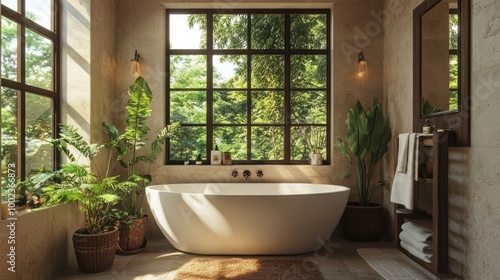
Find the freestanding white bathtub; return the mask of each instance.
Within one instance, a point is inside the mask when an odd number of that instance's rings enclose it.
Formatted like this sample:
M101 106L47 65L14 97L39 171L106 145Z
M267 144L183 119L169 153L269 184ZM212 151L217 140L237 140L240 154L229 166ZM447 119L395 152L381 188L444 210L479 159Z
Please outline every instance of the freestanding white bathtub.
M298 254L311 252L320 248L336 227L346 206L350 190L346 187L334 185L291 183L246 183L224 184L209 183L211 184L176 184L151 186L146 188L146 194L153 215L161 230L173 246L181 251L199 254L222 255L275 255Z

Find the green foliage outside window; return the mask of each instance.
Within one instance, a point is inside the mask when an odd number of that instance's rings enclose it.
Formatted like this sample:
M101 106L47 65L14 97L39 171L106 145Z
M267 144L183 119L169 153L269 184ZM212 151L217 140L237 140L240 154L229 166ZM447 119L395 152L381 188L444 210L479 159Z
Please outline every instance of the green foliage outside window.
M307 162L311 151L323 152L323 158L328 160L329 114L328 106L330 93L328 40L329 11L306 11L286 10L257 12L240 10L236 13L218 10L201 13L187 11L166 11L169 19L168 60L169 69L167 95L169 107L168 122L179 122L182 128L170 140L169 161L181 161L186 158L192 160L200 153L205 160L210 150L217 144L220 150L231 152L233 161L282 163ZM175 36L176 29L192 32L199 30L193 41L181 47L180 38ZM311 143L311 134L324 135L315 147Z
M28 177L41 169L53 169L54 151L49 142L53 137L54 106L57 97L54 91L54 77L55 69L53 64L54 52L54 42L50 39L35 31L34 21L51 32L51 21L41 16L52 18L51 5L40 7L34 10L30 3L26 3L26 12L24 16L31 21L18 22L13 18L8 17L6 12L1 18L1 76L2 80L1 95L1 170L2 186L7 186L7 165L15 166L16 179L24 181L23 174ZM18 197L24 194L24 190L18 188L17 193ZM7 188L3 187L1 197L5 198ZM18 6L7 6L16 11ZM22 149L20 143L24 144L26 149ZM25 88L31 85L30 92ZM21 58L24 51L24 60L19 59ZM23 68L25 76L21 76ZM24 49L21 48L24 41ZM24 35L23 39L19 35Z

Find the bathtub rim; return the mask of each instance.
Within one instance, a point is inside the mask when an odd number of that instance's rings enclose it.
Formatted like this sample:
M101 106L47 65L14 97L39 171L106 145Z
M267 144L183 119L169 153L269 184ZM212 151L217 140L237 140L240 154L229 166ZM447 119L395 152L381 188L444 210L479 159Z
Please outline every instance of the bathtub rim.
M257 197L269 197L276 196L276 197L285 196L317 195L336 194L334 193L350 192L351 190L349 187L340 185L329 184L307 183L256 183L258 182L243 183L237 182L239 183L184 183L162 184L151 185L145 188L145 192L153 192L175 194L203 195L204 196L227 196L229 197L234 196ZM309 187L312 186L320 186L324 188L330 187L334 187L334 190L328 191L307 192L295 193L228 193L206 193L202 191L172 191L165 189L158 189L158 188L171 185L172 186L191 186L196 185L207 187L205 186L211 184L226 186L243 186L247 184L257 185L263 187L275 185L289 185L296 186L305 185Z

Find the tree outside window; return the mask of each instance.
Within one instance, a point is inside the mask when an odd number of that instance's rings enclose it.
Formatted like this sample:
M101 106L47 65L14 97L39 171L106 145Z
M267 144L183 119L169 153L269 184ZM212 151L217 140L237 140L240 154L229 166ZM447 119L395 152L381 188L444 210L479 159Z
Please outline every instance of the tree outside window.
M1 94L1 156L2 198L6 199L8 188L8 180L12 175L18 180L24 180L31 175L43 169L50 170L54 169L55 151L48 142L54 136L57 110L59 102L59 95L56 84L57 62L56 51L60 40L55 29L56 24L55 11L57 4L52 0L42 0L40 1L27 1L21 5L19 1L2 1L1 28L2 35L1 42L1 77L2 81ZM25 197L25 189L17 189L17 198Z
M217 145L220 150L231 152L233 163L246 164L255 163L303 164L308 162L309 153L314 150L322 153L326 163L330 160L328 143L330 127L330 71L329 36L330 14L329 10L211 10L202 12L189 10L167 10L167 123L179 122L182 128L170 139L167 159L169 163L182 163L184 159L194 159L199 155L208 162L209 151ZM314 148L311 144L311 134L324 135Z

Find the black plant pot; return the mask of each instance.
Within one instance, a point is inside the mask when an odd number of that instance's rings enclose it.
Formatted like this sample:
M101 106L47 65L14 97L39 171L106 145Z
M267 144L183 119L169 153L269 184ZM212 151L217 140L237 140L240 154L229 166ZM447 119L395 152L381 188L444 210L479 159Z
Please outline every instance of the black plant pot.
M342 217L341 222L342 231L345 238L353 241L370 242L379 240L382 234L383 220L383 209L382 205L376 204L370 204L370 206L362 207L357 203L349 202L347 205Z

